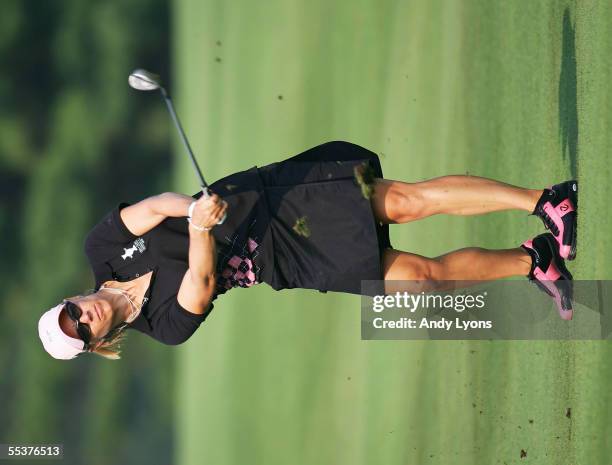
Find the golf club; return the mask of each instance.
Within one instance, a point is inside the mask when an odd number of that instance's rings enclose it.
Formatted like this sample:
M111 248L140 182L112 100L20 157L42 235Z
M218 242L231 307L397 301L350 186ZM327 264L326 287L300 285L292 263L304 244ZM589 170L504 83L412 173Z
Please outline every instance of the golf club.
M130 86L137 90L143 91L160 90L175 125L181 137L182 142L188 153L199 180L201 189L204 196L210 196L208 185L205 180L182 127L179 120L170 97L165 88L161 85L161 81L158 75L147 71L143 69L135 69L129 76L128 81ZM227 214L217 223L221 224L225 221Z

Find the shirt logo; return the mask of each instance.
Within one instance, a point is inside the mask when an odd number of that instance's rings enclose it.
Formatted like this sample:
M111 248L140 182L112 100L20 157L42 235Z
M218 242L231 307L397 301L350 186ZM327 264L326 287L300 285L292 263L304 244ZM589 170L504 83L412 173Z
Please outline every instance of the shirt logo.
M124 248L124 254L121 256L124 261L128 258L132 259L133 258L133 254L137 251L141 253L143 253L146 249L145 243L143 239L139 238L134 241L132 247L128 248Z

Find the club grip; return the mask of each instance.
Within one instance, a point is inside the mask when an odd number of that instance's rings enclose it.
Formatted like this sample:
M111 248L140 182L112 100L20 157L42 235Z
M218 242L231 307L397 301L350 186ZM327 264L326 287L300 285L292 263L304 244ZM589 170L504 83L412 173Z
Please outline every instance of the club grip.
M211 195L210 191L209 191L208 187L202 187L202 191L203 195L205 198L209 198ZM217 224L223 224L227 217L227 213L226 212L220 220L219 220Z

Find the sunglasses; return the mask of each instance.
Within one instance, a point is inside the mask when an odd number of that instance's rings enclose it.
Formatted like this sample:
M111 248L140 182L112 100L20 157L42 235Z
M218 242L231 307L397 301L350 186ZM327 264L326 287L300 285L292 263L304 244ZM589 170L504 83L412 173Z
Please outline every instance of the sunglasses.
M85 344L85 350L88 350L91 342L92 336L91 328L86 324L79 321L82 315L82 311L77 305L70 301L64 301L66 313L67 313L70 319L76 323L76 330L79 337Z

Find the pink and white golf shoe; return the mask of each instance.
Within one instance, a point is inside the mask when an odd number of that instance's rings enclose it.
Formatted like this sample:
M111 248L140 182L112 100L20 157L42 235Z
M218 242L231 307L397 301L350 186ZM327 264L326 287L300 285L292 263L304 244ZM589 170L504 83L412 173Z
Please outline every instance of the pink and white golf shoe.
M532 214L538 216L543 222L546 228L552 233L558 244L559 255L564 259L573 260L576 255L577 215L577 190L578 182L575 180L571 180L546 188L538 201Z
M565 320L571 320L573 316L573 309L572 305L573 289L572 276L565 266L564 261L560 256L558 249L558 243L554 236L550 233L545 233L523 243L521 247L528 252L532 259L532 264L531 269L528 275L529 280L533 282L542 290L553 298L556 304L560 317Z

